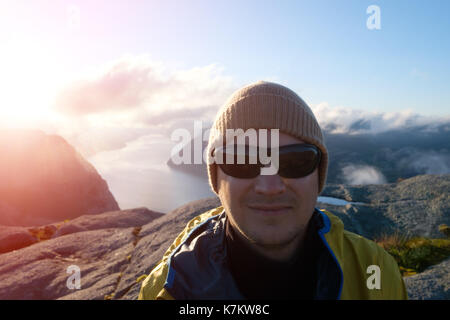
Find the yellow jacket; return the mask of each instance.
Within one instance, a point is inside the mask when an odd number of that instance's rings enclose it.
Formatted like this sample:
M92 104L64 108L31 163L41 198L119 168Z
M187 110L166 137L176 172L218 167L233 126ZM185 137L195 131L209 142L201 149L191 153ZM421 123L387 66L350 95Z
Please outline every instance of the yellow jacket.
M222 206L208 211L192 219L178 236L155 267L143 282L139 295L139 300L150 299L244 299L237 288L229 271L226 266L226 251L224 247L224 228L226 216ZM317 267L318 280L316 290L316 299L407 299L407 292L397 264L393 257L375 243L356 234L345 230L342 222L339 218L327 211L315 209L313 217L319 224L318 233L327 249L318 260Z

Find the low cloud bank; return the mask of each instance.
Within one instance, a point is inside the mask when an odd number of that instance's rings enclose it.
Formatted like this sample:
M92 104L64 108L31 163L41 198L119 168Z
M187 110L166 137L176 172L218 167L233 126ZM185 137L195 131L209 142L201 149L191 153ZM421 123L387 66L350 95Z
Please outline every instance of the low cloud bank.
M375 134L395 130L406 130L419 127L425 132L431 133L436 132L444 125L449 131L450 123L450 115L446 117L435 117L420 115L415 113L411 110L405 110L394 112L374 112L349 108L340 106L330 106L327 101L311 107L322 128L330 134Z

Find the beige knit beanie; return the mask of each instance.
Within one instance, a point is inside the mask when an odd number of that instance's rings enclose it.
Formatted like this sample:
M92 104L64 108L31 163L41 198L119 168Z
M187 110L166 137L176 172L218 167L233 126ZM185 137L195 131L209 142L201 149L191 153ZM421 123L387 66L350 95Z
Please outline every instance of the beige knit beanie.
M260 81L244 87L234 92L219 111L214 122L209 139L207 153L211 155L220 138L225 136L226 129L238 129L247 130L251 128L256 129L278 129L282 132L289 134L321 149L322 156L319 168L319 194L323 189L326 181L328 162L328 155L321 129L313 113L306 103L293 91L279 84L264 81ZM217 168L215 163L208 162L208 175L211 188L217 195Z

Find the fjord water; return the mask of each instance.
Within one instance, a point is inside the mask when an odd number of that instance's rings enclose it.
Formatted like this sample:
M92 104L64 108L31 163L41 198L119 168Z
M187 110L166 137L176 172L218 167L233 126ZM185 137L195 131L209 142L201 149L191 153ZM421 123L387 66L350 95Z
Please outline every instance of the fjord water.
M101 152L88 159L107 182L110 190L116 199L121 209L126 209L140 207L146 207L151 210L167 213L176 208L191 201L214 196L206 179L177 170L171 169L166 163L175 144L170 139L159 136L143 137L121 149Z

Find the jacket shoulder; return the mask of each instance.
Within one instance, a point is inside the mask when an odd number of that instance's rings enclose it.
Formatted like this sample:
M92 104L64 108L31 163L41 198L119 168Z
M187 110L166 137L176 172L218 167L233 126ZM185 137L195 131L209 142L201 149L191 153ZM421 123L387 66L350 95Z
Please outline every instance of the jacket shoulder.
M328 226L325 227L326 238L330 243L331 247L334 247L333 250L338 257L352 252L362 261L373 261L381 259L383 260L387 260L391 263L395 261L392 256L381 247L373 241L353 232L344 229L343 221L327 210L321 209L321 211L329 218Z
M167 277L168 270L167 265L165 265L162 260L151 272L145 279L142 283L138 298L138 300L173 300L169 293L164 289L164 285Z
M346 262L346 269L351 270L354 275L349 278L356 282L353 276L357 274L355 268L357 266L359 272L364 275L361 280L365 293L363 296L369 299L389 299L400 300L407 299L407 295L406 288L397 263L393 257L381 247L373 241L351 232L345 230L344 235L345 251L353 253L351 255L356 263L355 267L349 266Z
M173 252L183 243L194 229L210 218L219 214L224 210L221 206L210 210L195 217L189 221L181 233L176 238L160 260L142 283L138 299L141 300L155 300L160 299L169 300L174 299L170 295L164 288L169 270L168 261Z
M325 210L321 210L329 219L329 227L325 236L339 263L343 274L344 280L341 297L343 299L407 299L407 295L405 285L396 261L389 253L373 241L355 233L345 230L342 221L336 216Z

